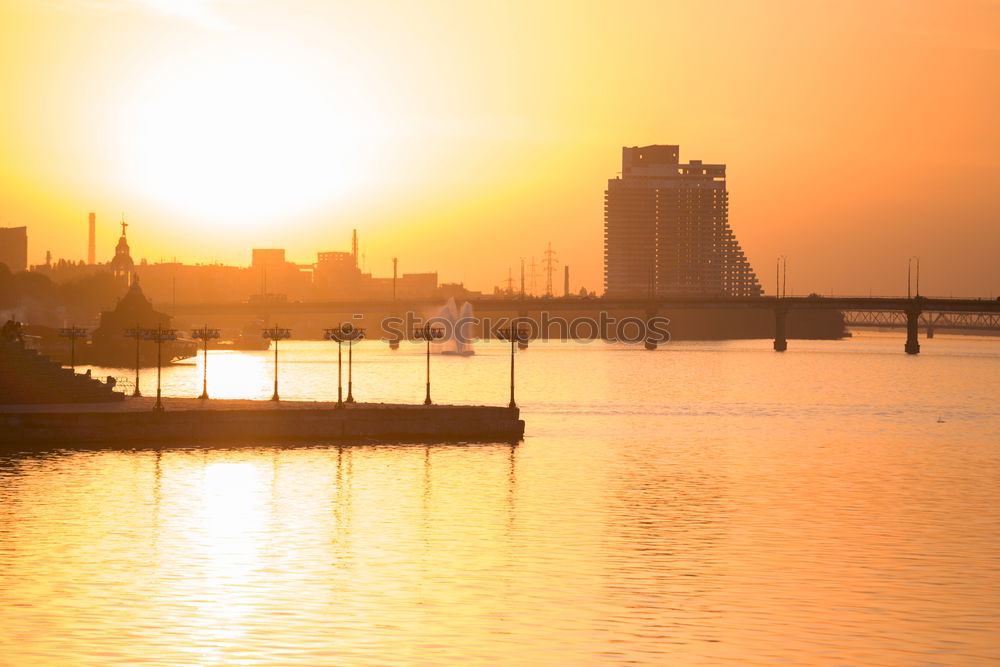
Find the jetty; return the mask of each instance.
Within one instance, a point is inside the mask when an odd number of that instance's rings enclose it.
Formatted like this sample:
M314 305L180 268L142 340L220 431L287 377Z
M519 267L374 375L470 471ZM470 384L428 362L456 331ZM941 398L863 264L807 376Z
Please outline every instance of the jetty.
M523 438L524 424L517 406L421 405L319 401L257 400L124 396L109 377L107 383L75 372L26 347L20 340L1 339L0 344L0 451L26 451L59 448L143 447L156 446L194 447L256 445L261 443L394 442L514 442Z
M486 406L420 405L365 403L339 404L332 402L234 400L163 397L163 411L153 411L154 398L136 398L115 402L58 404L0 404L0 449L7 451L41 449L66 446L107 447L161 445L203 447L218 443L233 445L283 442L314 443L354 441L359 442L501 442L520 441L525 429L517 408Z

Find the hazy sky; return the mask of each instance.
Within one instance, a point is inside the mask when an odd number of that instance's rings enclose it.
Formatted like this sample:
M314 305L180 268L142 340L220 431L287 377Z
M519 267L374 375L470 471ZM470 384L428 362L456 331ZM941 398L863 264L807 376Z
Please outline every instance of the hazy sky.
M790 291L905 293L907 257L921 255L924 293L997 296L1000 290L1000 4L993 0L791 0L608 2L338 2L323 0L0 0L0 226L29 226L29 263L41 263L47 249L56 257L85 258L88 211L99 214L99 260L111 257L121 211L125 211L134 258L248 264L251 247L286 247L292 260L311 264L317 251L349 249L351 228L358 228L368 269L387 276L396 255L402 271L439 270L442 279L489 291L524 257L540 259L547 241L571 268L573 288L602 289L603 190L620 167L621 145L681 144L681 158L728 163L731 224L768 292L773 291L775 256L788 255Z

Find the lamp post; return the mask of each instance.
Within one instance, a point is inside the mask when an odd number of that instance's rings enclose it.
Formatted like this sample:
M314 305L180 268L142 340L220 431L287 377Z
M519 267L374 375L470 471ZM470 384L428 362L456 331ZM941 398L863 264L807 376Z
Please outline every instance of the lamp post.
M276 401L280 400L278 392L278 340L290 338L291 334L290 329L275 327L262 330L262 337L270 339L274 342L274 391L271 400Z
M343 408L345 403L355 403L352 392L352 352L353 342L364 339L364 328L354 327L350 322L341 324L338 328L325 329L325 338L338 343L338 393L337 408ZM346 400L342 400L342 342L347 342L349 346L349 364L348 391Z
M349 370L348 379L348 394L346 400L347 403L354 403L355 401L352 394L352 354L353 342L364 339L364 333L363 329L354 329L352 326L352 337L348 338L349 358L349 362L348 366Z
M207 348L209 339L215 339L220 337L220 330L211 328L206 325L199 329L192 330L191 334L193 338L202 340L204 353L203 358L203 391L198 399L208 399L207 384Z
M144 336L143 334L144 330L138 326L131 328L125 330L124 336L127 337L135 338L136 342L136 347L135 384L132 396L135 397L142 397L139 387L140 357L140 343Z
M439 339L443 338L444 332L442 328L438 327L431 327L429 323L423 326L415 328L413 332L413 338L416 340L426 340L426 392L424 405L429 405L432 403L430 395L430 346L431 340Z
M177 339L176 330L172 329L167 329L158 324L155 329L150 328L143 330L143 339L155 341L157 345L157 386L156 401L153 408L154 412L162 412L164 408L161 401L162 342L167 341L171 341Z
M341 328L325 329L325 337L329 340L336 342L338 346L338 383L337 387L338 391L336 408L343 408L342 391L342 343L343 341Z
M514 362L516 347L523 341L527 341L527 332L519 328L512 327L503 329L498 332L498 337L502 340L509 340L511 344L510 371L510 397L509 408L516 408L515 395L515 366Z
M71 347L70 366L74 373L75 371L75 340L78 338L86 338L87 334L87 330L74 326L59 329L58 336L70 339Z

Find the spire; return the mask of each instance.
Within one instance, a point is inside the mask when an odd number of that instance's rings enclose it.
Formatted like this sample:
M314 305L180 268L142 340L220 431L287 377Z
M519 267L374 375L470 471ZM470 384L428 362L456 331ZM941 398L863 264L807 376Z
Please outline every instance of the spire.
M124 213L122 212L121 216L121 220L120 224L122 228L122 237L126 237L126 228L129 224L125 222L124 217Z

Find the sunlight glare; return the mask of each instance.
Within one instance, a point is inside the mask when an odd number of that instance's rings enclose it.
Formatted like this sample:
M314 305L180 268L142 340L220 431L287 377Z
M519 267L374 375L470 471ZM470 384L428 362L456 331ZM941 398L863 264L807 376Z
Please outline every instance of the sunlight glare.
M125 176L134 189L155 203L192 218L232 226L258 225L322 207L359 185L374 162L381 127L377 115L364 95L363 87L344 74L315 72L299 63L243 56L219 57L189 63L184 67L146 81L134 95L135 102L127 105L128 117L123 119L126 138L120 149Z
M273 378L273 370L270 364L271 359L269 355L234 351L212 351L209 362L211 370L208 378L210 395L216 398L239 399L266 398ZM203 362L199 358L199 365Z

